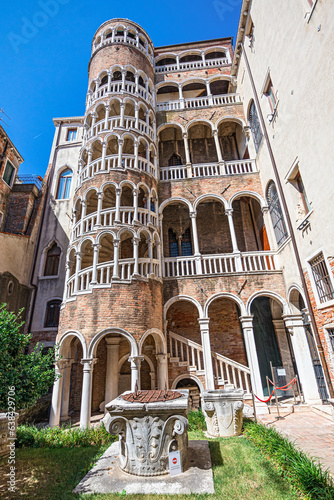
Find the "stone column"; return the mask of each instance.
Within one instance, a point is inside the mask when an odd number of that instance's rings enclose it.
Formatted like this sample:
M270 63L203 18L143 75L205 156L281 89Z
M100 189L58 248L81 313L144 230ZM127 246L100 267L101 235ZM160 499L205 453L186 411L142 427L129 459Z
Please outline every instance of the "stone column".
M101 170L106 170L105 166L106 160L105 162L106 154L107 144L108 143L104 142L102 144L102 148L101 165Z
M120 105L120 128L124 128L124 119L125 107L125 103L121 102Z
M70 267L69 262L66 262L65 269L65 283L63 295L63 303L68 297L68 283L70 276Z
M138 150L139 144L137 140L135 141L134 142L134 168L137 169L138 169Z
M197 230L196 217L196 212L190 212L190 215L192 227L192 231L194 247L195 264L196 268L196 274L200 275L202 274L202 270L201 255L199 249L198 234Z
M147 199L147 204L148 216L147 223L148 225L151 224L151 205L152 195L150 192Z
M108 83L107 92L110 93L111 91L112 74L112 71L108 71ZM109 112L109 104L104 106L108 107L108 114ZM105 126L105 128L108 128L108 126Z
M80 422L80 429L90 428L91 408L92 390L93 366L97 360L93 358L91 359L82 359L80 364L83 364L83 372L82 395L81 401Z
M125 29L124 30L124 43L127 43L127 31L129 30Z
M201 52L202 61L203 67L206 65L205 54L204 52Z
M253 324L253 316L241 316L240 320L243 331L244 340L248 363L250 370L250 376L253 393L257 395L260 399L264 399L261 377L257 353L254 335ZM255 399L257 407L263 407L264 411L267 408L265 403L261 403Z
M286 326L291 336L291 340L301 385L306 403L310 404L322 404L319 394L318 387L313 364L308 343L307 340L303 322L301 315L284 315L283 318Z
M192 177L191 161L190 156L188 140L188 136L186 132L183 134L185 153L186 159L187 177L190 178Z
M138 248L140 240L139 238L135 237L132 239L133 245L134 265L134 271L132 276L139 276L138 265Z
M120 241L119 239L115 239L113 240L114 252L114 260L113 275L113 279L119 279L119 247Z
M93 246L93 262L92 279L90 283L92 285L97 284L97 274L98 256L98 252L100 247L98 243L94 243Z
M94 133L94 129L93 131L96 121L96 119L98 115L95 111L94 113L91 114L92 118L91 130L92 132L91 136L92 136L96 135Z
M75 273L74 290L75 295L78 291L79 272L81 271L81 266L82 256L80 252L76 252L75 254L76 258L76 268Z
M242 272L242 267L241 254L238 248L238 246L236 236L233 219L233 209L226 209L225 212L228 218L229 227L230 231L231 238L233 251L235 259L235 263L236 271L238 272Z
M103 192L97 192L98 201L97 206L97 221L95 227L100 227L101 225L101 215L103 196Z
M139 127L139 106L137 103L135 106L135 127L138 131ZM136 87L137 89L138 83L137 81ZM137 93L137 90L136 91Z
M115 32L116 34L115 29L114 27L112 30L112 38L111 42L114 43L115 39Z
M214 390L215 388L213 369L212 360L210 339L209 328L209 318L199 318L198 321L200 326L202 343L204 364L205 375L206 385L206 390Z
M152 238L150 238L147 240L148 248L148 256L150 260L149 269L149 275L153 273L153 243Z
M90 147L87 151L87 168L88 178L90 175L90 169L92 157L92 153L93 153L91 148Z
M213 130L213 134L216 148L218 160L218 161L221 166L224 162L222 155L218 134L218 130L214 129L216 130ZM220 169L220 171L221 176L224 172L223 173Z
M65 421L69 419L68 413L69 407L70 388L71 370L72 365L74 361L73 359L66 359L68 360L63 360L64 362L63 380L62 399L61 405L60 422Z
M120 216L120 210L121 194L122 190L121 188L117 188L115 189L116 195L116 205L115 218L114 222L117 223L121 223Z
M134 209L134 216L133 223L139 223L138 216L138 194L139 194L137 189L134 189L133 191Z
M207 79L206 81L206 87L207 93L209 104L209 105L213 105L213 101L210 87L210 83Z
M105 116L104 129L107 130L108 130L109 111L109 104L105 104ZM108 92L110 92L109 88L110 84L109 85L110 79L109 75L108 77Z
M123 142L124 142L123 140L119 140L118 143L118 163L117 167L120 168L124 168L122 164L122 156Z
M124 93L125 88L125 84L126 70L123 69L122 72L122 81L121 88Z
M177 68L179 71L180 67L180 59L178 54L176 57L176 62Z
M157 256L159 264L159 273L158 277L162 278L162 254L161 250L162 244L163 243L159 242L156 244L157 248Z
M81 204L82 208L81 213L81 220L80 229L81 237L84 233L84 219L86 215L87 207L87 205L85 201L82 201Z
M135 75L135 91L137 95L139 91L139 75L137 72ZM137 104L135 107L135 111L137 108ZM139 107L138 108L139 110Z
M57 378L54 383L53 388L52 398L51 405L51 410L49 422L49 427L54 427L59 426L60 419L61 403L63 383L63 375L65 363L65 360L57 360L55 366L55 370Z
M180 82L178 85L179 94L180 108L183 109L185 108L185 103L183 95L182 85Z
M166 386L167 388L168 386L168 367L167 354L162 353L156 355L157 363L157 379L158 389L164 390Z
M106 373L105 396L105 404L107 404L118 396L119 369L118 367L119 351L120 337L111 337L109 338L105 338L107 346L107 356Z
M140 367L141 363L144 359L144 357L142 356L131 356L130 355L129 360L131 364L131 391L134 392L137 384L138 389L140 389Z

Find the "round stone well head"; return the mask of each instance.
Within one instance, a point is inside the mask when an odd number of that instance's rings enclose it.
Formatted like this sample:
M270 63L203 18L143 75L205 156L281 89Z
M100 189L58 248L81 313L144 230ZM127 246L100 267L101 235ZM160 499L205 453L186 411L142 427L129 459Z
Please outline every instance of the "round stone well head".
M127 473L143 476L154 476L169 473L168 454L172 451L180 451L182 470L186 467L187 457L188 435L188 421L187 417L189 402L189 390L182 389L177 391L161 390L126 392L121 395L106 405L107 414L104 420L105 429L110 433L119 435L120 448L119 453L119 467Z

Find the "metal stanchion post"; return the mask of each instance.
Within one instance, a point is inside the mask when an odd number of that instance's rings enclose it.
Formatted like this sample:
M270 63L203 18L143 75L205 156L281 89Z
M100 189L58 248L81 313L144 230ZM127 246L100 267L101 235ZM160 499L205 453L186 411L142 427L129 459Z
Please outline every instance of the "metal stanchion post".
M276 403L277 411L278 416L275 418L280 419L281 417L280 418L279 408L277 394L276 387L276 383L273 371L272 363L270 360L270 364L272 376L274 384L274 391Z
M253 391L252 392L252 398L253 404L254 418L255 422L257 422L256 409L255 405L255 401Z

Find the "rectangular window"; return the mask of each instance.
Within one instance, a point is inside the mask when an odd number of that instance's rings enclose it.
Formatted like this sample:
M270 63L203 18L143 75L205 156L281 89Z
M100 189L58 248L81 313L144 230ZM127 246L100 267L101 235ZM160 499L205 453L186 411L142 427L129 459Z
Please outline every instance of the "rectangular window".
M3 179L11 188L13 183L15 174L15 169L8 159L6 165L5 170L3 175Z
M328 328L327 330L330 342L331 347L334 354L334 328Z
M309 262L311 269L316 288L319 298L320 303L324 303L330 300L334 299L334 291L332 281L322 252Z
M76 140L77 134L77 129L68 129L67 136L67 141L72 141Z

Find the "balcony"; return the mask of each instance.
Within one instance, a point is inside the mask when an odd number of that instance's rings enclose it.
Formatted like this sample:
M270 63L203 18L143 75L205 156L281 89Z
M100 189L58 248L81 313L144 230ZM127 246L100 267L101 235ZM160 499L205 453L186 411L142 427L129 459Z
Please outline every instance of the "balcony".
M271 251L259 252L252 252L233 254L202 255L198 257L192 256L187 256L163 259L163 278L181 278L201 275L206 276L237 273L256 273L260 272L265 273L277 271L276 253Z
M132 278L136 277L148 278L152 275L159 276L159 260L155 259L143 258L138 258L138 274L134 275L135 259L120 259L117 266L118 270L117 277L114 276L114 270L115 263L112 261L96 265L96 281L93 283L93 265L80 271L77 276L77 281L75 275L71 276L67 283L67 299L75 296L79 293L84 293L91 292L93 288L110 288L113 282L121 280L129 282Z
M73 230L73 240L75 240L86 234L94 232L100 229L110 228L115 226L116 208L109 208L100 211L100 220L98 225L98 213L96 212L88 215L74 225ZM138 223L146 226L151 222L156 228L158 225L158 219L156 213L143 208L138 208ZM134 224L134 217L135 207L120 207L120 224Z
M117 81L115 82L111 82L110 89L108 91L108 83L102 86L97 88L93 93L88 96L87 107L91 106L99 99L116 94L120 94L122 95L126 93L132 95L136 97L140 97L154 107L154 100L152 95L144 88L139 85L136 89L136 84L132 82L126 81L123 86L122 81Z
M160 168L160 181L168 182L171 181L183 180L191 178L206 177L225 176L246 174L258 172L257 171L255 160L237 160L220 163L216 162L214 163L192 164L190 168L188 168L184 165Z
M205 96L201 97L187 98L157 103L156 107L156 111L175 111L185 109L190 109L206 107L211 106L220 106L237 104L241 104L240 94L220 94L222 95Z
M199 60L186 62L182 62L173 64L168 64L161 66L155 66L155 72L158 73L176 72L181 70L205 69L205 68L220 67L230 65L231 63L228 58L220 58L208 60L202 61L204 60Z
M136 121L135 117L129 116L124 116L123 124L120 116L116 117L112 117L107 120L107 127L105 128L106 123L105 118L94 124L94 126L87 130L87 134L85 139L86 141L91 138L103 132L111 131L117 128L120 128L128 130L132 130L138 133L147 135L151 141L155 141L155 136L154 129L146 122L138 118L138 122L136 125Z
M137 157L134 155L130 155L122 154L121 161L118 154L106 156L104 162L99 158L84 166L79 175L78 182L78 187L85 181L92 178L97 174L105 174L113 170L119 169L121 170L132 169L138 171L144 172L153 176L156 176L156 167L149 161L141 157Z

